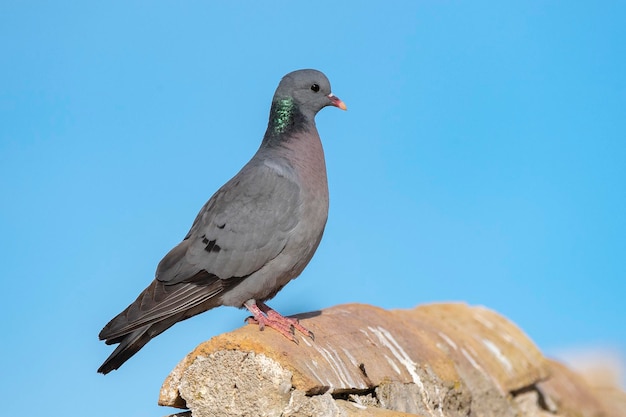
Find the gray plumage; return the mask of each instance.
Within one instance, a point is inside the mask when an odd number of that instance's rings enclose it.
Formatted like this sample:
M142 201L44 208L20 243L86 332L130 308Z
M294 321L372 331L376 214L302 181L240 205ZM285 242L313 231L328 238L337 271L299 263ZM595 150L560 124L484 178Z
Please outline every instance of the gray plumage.
M215 307L223 305L249 308L253 313L257 303L261 306L291 280L299 275L312 257L322 237L328 214L328 193L324 155L314 118L318 111L330 104L345 110L345 104L331 93L330 83L323 73L315 70L299 70L286 75L281 81L273 97L268 127L260 147L252 159L203 206L185 238L164 257L157 267L155 279L134 302L105 326L98 336L108 344L120 344L97 371L105 374L119 367L149 341L176 323ZM262 327L266 317L254 316Z

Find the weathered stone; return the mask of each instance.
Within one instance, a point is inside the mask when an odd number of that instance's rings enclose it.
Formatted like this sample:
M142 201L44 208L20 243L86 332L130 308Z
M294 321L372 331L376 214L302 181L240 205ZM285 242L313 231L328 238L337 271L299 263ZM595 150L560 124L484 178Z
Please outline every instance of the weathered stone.
M271 329L261 332L256 325L249 325L230 333L218 336L200 345L176 366L161 388L160 404L191 409L194 416L365 416L410 415L447 417L594 416L619 417L616 413L626 396L619 390L603 397L569 374L569 370L547 360L519 328L501 316L485 308L456 303L427 305L410 310L388 311L365 305L345 305L299 316L304 325L316 334L316 341L298 334L298 346Z
M516 409L519 411L519 415L527 417L553 417L555 413L554 411L550 411L541 407L541 394L537 390L532 389L522 392L515 396Z
M615 388L598 390L590 387L582 376L572 371L559 362L550 361L551 377L545 381L538 384L541 390L550 402L554 403L559 415L570 417L626 417L626 393Z
M306 417L310 416L331 417L347 417L347 413L339 408L332 396L328 393L312 396L306 396L303 391L295 390L292 394L290 403L284 410L281 415L285 417Z
M336 403L341 411L346 412L346 417L419 417L425 417L419 415L406 413L394 410L390 410L374 407L376 406L366 406L362 405L357 402L341 400L335 400Z
M194 417L213 416L258 416L279 417L290 402L292 374L279 364L263 355L252 352L232 351L217 351L205 357L198 357L187 369L179 387L180 394L190 409L194 410Z

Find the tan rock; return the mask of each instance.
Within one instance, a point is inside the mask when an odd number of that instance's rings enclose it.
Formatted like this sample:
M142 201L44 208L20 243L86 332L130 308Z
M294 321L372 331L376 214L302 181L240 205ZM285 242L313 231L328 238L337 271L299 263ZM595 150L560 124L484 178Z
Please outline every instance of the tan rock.
M162 386L159 404L190 409L194 416L373 416L408 415L449 417L466 416L533 416L562 415L618 417L605 402L624 398L623 391L605 398L589 390L582 379L565 388L567 370L546 359L520 329L503 317L485 308L456 303L426 305L410 310L387 311L376 307L354 304L339 306L299 316L303 325L316 333L315 341L298 334L298 345L270 329L260 332L257 325L248 325L229 333L218 336L200 345L177 365ZM580 414L571 414L572 406L584 411Z
M621 417L626 416L626 393L614 387L609 389L603 388L595 388L589 385L583 376L574 372L559 362L550 361L550 368L551 378L537 385L547 399L554 403L560 415L573 417L584 416Z

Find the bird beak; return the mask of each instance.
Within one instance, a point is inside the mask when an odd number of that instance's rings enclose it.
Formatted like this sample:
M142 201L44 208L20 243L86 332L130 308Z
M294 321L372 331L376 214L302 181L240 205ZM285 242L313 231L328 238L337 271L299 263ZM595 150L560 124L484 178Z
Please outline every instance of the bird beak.
M347 111L347 107L344 102L337 97L331 93L327 96L330 100L332 105L341 109L345 111L346 109Z

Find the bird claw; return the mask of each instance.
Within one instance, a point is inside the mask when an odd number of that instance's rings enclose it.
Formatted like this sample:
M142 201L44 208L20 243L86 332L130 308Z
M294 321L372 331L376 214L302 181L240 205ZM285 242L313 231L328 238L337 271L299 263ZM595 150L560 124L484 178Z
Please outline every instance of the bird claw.
M251 316L249 317L248 317L243 321L245 321L249 324L255 324L259 326L259 330L262 331L265 329L265 322L259 322L255 317Z
M273 328L287 338L297 344L299 343L296 337L296 330L301 333L308 336L313 340L315 340L314 334L299 323L298 319L283 316L263 303L259 302L256 303L244 304L253 315L254 316L247 319L248 323L253 324L258 324L260 330L264 330L265 326Z

